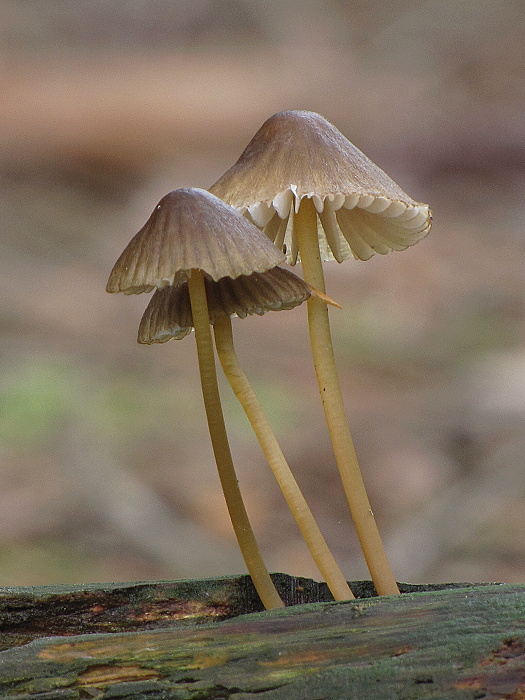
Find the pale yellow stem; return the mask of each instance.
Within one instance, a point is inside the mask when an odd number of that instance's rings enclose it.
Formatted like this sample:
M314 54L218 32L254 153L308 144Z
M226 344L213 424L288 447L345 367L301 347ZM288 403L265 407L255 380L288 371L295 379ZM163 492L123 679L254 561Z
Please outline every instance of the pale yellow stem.
M231 323L230 318L220 317L215 320L214 327L216 349L224 372L254 431L270 466L314 559L335 599L344 600L354 598L346 580L329 549L290 469L259 401L241 367L234 347Z
M307 302L311 344L319 388L335 456L360 543L373 581L379 595L398 594L399 590L384 550L362 477L345 413L340 385L336 367L326 304L313 295ZM305 281L325 293L324 277L318 239L316 210L311 199L303 198L294 222Z
M192 270L188 283L195 333L202 389L209 430L216 462L225 499L235 533L249 573L256 589L266 609L276 608L284 606L260 554L256 540L250 524L239 487L232 459L226 431L218 387L214 353L203 273L198 270Z

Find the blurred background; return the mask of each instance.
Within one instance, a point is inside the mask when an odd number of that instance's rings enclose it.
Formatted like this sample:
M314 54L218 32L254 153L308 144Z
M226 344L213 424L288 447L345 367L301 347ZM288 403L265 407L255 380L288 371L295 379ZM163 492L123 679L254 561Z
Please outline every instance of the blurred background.
M125 4L100 0L0 0L0 586L213 576L245 572L226 513L207 434L192 336L160 346L138 346L135 333L148 297L109 296L104 289L113 262L165 193L182 186L209 187L234 161L268 116L285 108L320 111L417 200L430 203L435 218L431 235L411 249L362 262L330 263L326 271L328 292L345 307L330 314L349 419L374 510L398 580L414 582L525 580L525 116L525 3L521 0L400 0L394 3L383 0L128 0ZM305 308L233 322L238 352L267 409L288 459L347 578L368 578L334 464L310 359ZM269 569L320 579L243 415L223 383L225 411L241 485Z

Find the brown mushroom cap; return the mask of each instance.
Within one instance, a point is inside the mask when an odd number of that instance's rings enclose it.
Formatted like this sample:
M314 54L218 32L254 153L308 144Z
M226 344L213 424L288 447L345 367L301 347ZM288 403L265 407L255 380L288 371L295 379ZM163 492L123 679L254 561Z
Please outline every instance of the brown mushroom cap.
M234 165L211 187L210 191L249 217L280 247L286 248L288 262L294 265L298 258L292 219L303 197L311 197L318 213L318 231L323 258L341 261L349 257L366 260L376 253L384 254L392 250L401 250L415 243L429 232L432 217L427 205L416 202L330 123L319 114L305 111L286 111L272 116L263 124Z
M237 211L207 191L196 188L186 188L171 192L161 199L143 228L134 236L117 261L110 275L107 287L107 292L122 292L126 294L137 294L184 282L190 269L201 269L215 281L223 277L235 278L239 276L268 270L284 261L284 256L265 235Z
M264 273L253 273L247 276L242 275L234 279L225 277L215 282L209 278L205 279L210 319L212 325L218 316L229 317L236 316L243 318L252 314L262 315L270 310L287 310L299 305L316 292L300 278L290 271L276 266ZM169 287L155 291L141 319L138 335L138 342L144 344L163 343L171 338L182 339L192 330L193 320L187 282L175 287Z

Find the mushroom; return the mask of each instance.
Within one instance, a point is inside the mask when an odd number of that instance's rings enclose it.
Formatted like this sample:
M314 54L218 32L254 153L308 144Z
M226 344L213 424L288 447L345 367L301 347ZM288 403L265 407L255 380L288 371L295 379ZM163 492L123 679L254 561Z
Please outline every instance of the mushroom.
M209 190L237 209L258 226L286 253L288 262L292 265L301 260L305 282L325 293L322 260L368 259L375 253L385 254L393 250L402 250L424 237L430 229L431 217L428 206L414 201L394 182L321 115L305 111L287 111L269 117L234 164ZM313 295L307 302L311 343L318 383L336 460L361 546L378 594L395 594L399 591L384 550L362 478L345 412L333 351L327 306Z
M232 327L230 317L235 316L243 318L250 314L262 315L269 310L293 309L311 296L317 296L325 303L336 303L319 293L290 271L279 267L275 267L263 273L254 273L248 276L242 275L234 279L226 277L215 281L210 278L205 279L210 321L214 329L216 349L225 375L245 412L277 481L316 563L333 595L335 600L346 600L354 597L344 577L328 547L283 454L263 409L245 374L242 369L234 348ZM163 343L171 338L180 339L189 333L194 324L188 284L184 283L178 286L166 288L156 291L144 313L139 327L138 342L143 343Z
M205 286L205 276L217 281L223 276L236 277L273 268L284 259L283 254L256 228L229 206L204 190L189 188L176 190L163 197L144 226L129 243L114 266L107 285L107 291L136 294L183 283L187 284L191 305L204 403L215 458L224 495L235 533L249 572L261 599L266 609L284 606L262 558L240 492L229 446L219 394Z

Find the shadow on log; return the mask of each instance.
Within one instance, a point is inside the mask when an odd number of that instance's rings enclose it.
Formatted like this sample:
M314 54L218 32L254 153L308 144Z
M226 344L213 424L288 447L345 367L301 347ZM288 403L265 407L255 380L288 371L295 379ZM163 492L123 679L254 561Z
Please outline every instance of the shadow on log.
M70 700L119 698L123 700L249 700L329 700L460 699L514 700L525 697L525 585L480 585L402 586L403 595L377 598L369 582L351 583L358 600L334 603L323 583L276 574L275 582L291 608L259 613L260 604L248 577L172 582L0 589L3 650L0 654L0 698L7 700Z

